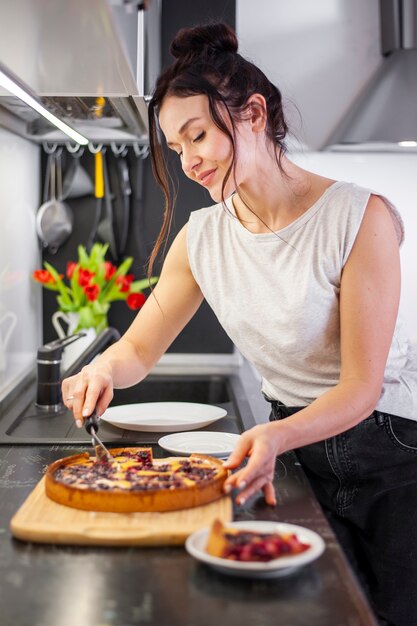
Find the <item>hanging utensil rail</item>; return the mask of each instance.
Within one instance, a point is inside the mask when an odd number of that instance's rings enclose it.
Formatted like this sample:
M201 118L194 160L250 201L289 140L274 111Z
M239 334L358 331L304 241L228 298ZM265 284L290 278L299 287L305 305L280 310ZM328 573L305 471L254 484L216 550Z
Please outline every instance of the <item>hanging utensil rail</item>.
M86 148L87 150L93 154L102 151L109 147L115 156L126 156L130 147L137 158L146 158L149 154L149 145L138 142L125 142L118 144L113 141L108 143L104 142L96 144L91 141L86 147L68 142L63 143L55 142L43 142L42 144L44 151L48 154L52 154L57 153L65 148L68 152L74 156L82 156Z

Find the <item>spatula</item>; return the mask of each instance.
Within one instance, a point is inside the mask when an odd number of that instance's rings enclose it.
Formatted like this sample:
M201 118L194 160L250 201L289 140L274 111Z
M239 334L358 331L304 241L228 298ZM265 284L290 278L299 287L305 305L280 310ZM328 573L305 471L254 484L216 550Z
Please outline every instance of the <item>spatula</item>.
M108 460L113 461L113 458L111 454L100 439L97 434L99 426L99 417L95 409L94 412L89 416L85 422L85 428L88 434L91 436L92 446L94 449L98 445L103 452L103 456Z

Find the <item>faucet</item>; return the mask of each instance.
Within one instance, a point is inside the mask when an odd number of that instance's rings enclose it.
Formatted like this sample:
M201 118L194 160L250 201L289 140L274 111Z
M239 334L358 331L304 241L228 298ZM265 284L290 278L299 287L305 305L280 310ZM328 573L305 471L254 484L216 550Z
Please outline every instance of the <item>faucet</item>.
M99 354L105 349L120 338L120 333L115 328L109 327L104 329L72 365L61 375L62 354L66 346L74 342L86 334L82 331L66 338L54 340L38 349L37 356L37 394L36 405L40 408L50 411L58 411L62 409L61 380L77 373L81 370L83 366L89 363Z

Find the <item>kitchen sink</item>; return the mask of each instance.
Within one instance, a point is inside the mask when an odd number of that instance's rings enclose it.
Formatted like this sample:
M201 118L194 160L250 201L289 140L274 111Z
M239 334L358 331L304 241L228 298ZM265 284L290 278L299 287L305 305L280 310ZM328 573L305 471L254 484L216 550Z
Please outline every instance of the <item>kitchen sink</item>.
M137 385L126 389L116 390L111 406L136 403L157 402L189 402L215 405L228 411L226 416L202 429L213 431L239 433L254 425L255 421L246 398L241 380L236 374L218 375L159 375L149 376ZM34 401L36 394L36 383L32 381L7 409L0 421L0 444L73 444L90 443L91 439L84 429L77 429L74 424L72 413L65 408L55 411L50 411L37 407ZM106 444L153 444L166 433L139 432L121 429L102 421L100 425L100 437Z

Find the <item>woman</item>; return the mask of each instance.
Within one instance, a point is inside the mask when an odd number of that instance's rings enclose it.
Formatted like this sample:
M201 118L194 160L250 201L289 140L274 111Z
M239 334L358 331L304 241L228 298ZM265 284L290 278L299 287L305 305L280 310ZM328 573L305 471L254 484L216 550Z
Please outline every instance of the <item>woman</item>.
M239 489L238 504L262 490L268 505L277 504L272 481L276 456L294 448L332 525L372 599L383 624L417 625L417 610L414 587L417 581L416 549L417 409L417 360L396 322L400 290L399 246L403 235L402 221L388 200L355 185L331 180L299 168L287 158L284 144L287 131L279 90L257 68L238 54L235 34L223 24L181 30L170 48L177 60L160 76L150 106L150 135L154 173L166 196L166 212L162 231L151 257L151 265L169 230L173 209L165 148L177 152L185 175L208 190L216 205L193 212L168 251L158 285L124 336L95 362L63 382L63 396L79 425L96 407L101 415L111 400L114 388L131 386L144 378L206 298L235 344L263 375L263 393L272 404L272 421L245 432L225 466L238 470L227 479L226 490ZM239 469L246 456L249 462Z

